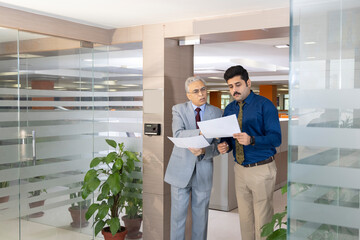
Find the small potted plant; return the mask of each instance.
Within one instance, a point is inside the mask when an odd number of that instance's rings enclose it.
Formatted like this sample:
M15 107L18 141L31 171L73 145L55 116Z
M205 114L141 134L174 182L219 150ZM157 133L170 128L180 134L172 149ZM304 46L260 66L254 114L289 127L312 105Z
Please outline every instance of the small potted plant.
M30 208L34 208L39 207L44 205L45 200L40 200L38 201L33 201L29 202L29 206ZM41 189L32 191L29 192L30 198L39 196L42 192L45 192L46 194L46 189ZM41 181L45 179L45 176L37 176L32 178L31 179L30 177L28 181L32 183ZM29 217L34 218L42 217L44 214L43 210L29 215Z
M139 230L141 226L142 218L142 208L143 204L142 199L142 180L138 178L134 177L135 178L129 178L124 190L126 198L125 213L126 215L122 217L126 228L127 228L128 232L126 237L129 239L137 239L142 237L142 233ZM135 172L141 172L141 167L135 167Z
M4 197L0 197L0 203L3 203L8 202L9 198L9 196L2 196ZM0 182L0 189L3 188L5 188L9 186L9 182L5 181L4 182Z
M135 167L134 162L139 162L139 160L134 152L125 151L124 147L124 143L117 143L112 140L106 139L106 143L116 150L103 157L97 157L92 160L90 164L90 169L86 174L84 178L84 183L82 189L82 195L83 199L87 199L89 195L98 190L99 194L95 202L91 204L86 214L86 219L89 220L94 215L95 236L101 231L105 239L124 239L127 232L125 227L121 226L119 217L120 211L125 205L126 198L123 194L125 184L128 180L130 174L134 171Z
M87 227L89 223L86 219L85 216L86 213L90 205L91 201L90 199L87 199L82 201L73 203L71 205L68 209L71 215L73 221L71 224L72 227L77 228ZM82 196L81 192L70 193L70 199L74 199ZM83 184L81 183L76 183L79 184Z

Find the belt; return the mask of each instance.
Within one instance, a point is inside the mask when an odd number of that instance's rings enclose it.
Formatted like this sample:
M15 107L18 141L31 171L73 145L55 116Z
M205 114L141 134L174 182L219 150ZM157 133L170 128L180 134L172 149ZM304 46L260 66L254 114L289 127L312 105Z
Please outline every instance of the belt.
M244 167L253 167L255 166L267 164L273 161L274 160L274 156L273 156L269 157L269 158L259 162L249 164L241 165Z

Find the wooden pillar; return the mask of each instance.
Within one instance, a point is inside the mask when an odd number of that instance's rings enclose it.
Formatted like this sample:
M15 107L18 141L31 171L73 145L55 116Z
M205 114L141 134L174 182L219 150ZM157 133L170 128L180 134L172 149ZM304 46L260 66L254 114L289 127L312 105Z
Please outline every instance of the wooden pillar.
M210 104L219 108L221 108L221 94L223 94L219 91L215 91L217 92L210 92Z
M258 94L267 98L277 107L277 86L275 85L260 85L259 87L260 93Z
M164 182L164 176L168 161L172 151L173 145L167 138L167 136L172 136L172 105L187 101L184 82L188 77L193 75L193 46L179 46L177 40L164 38L164 26L161 24L143 26L143 86L144 100L143 119L144 123L157 123L161 124L161 136L150 136L144 135L143 140L143 218L143 240L165 240L170 239L170 186Z

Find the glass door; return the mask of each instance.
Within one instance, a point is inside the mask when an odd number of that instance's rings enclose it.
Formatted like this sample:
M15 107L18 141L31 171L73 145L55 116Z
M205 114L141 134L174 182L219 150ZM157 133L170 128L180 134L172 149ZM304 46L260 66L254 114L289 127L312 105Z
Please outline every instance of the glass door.
M18 58L17 49L18 33L16 30L0 28L0 239L19 239L19 177L19 169L20 159L19 150L21 146L19 137L19 101L18 88L19 84L18 73Z

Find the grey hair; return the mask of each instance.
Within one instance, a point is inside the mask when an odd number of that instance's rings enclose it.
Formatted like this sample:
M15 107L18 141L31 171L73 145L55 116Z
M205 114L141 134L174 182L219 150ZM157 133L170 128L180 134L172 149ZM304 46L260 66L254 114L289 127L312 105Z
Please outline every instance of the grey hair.
M187 80L185 82L185 89L187 94L189 91L188 86L189 88L189 85L193 82L199 81L203 82L206 87L206 83L205 80L198 76L194 76L187 78Z

